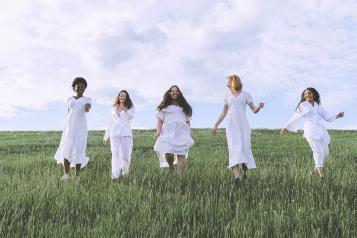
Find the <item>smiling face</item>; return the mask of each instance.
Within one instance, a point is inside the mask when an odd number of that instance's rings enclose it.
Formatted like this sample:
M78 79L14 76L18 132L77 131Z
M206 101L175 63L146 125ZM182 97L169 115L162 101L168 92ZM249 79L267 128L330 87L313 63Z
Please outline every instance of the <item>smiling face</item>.
M74 88L74 90L77 94L79 96L83 95L84 92L86 88L85 84L81 83L77 83Z
M314 102L314 96L313 92L309 90L305 90L304 93L304 99L309 102Z
M227 79L227 86L230 90L231 88L231 80Z
M124 92L120 92L119 96L119 100L120 104L123 104L123 106L126 100L127 96L128 95Z
M171 98L171 99L176 100L177 99L179 95L179 91L177 87L172 87L169 93Z

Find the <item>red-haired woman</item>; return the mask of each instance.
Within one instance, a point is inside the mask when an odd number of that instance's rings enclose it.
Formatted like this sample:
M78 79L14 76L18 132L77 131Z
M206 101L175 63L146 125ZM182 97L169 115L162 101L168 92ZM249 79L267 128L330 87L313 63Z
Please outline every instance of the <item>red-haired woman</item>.
M245 110L247 104L255 114L260 111L264 106L262 102L256 107L250 94L242 90L243 85L240 79L237 75L231 75L227 77L227 86L230 91L224 100L224 108L217 121L212 129L212 134L216 135L217 128L228 113L228 121L226 129L226 134L229 153L229 168L232 168L234 176L236 182L239 182L241 178L241 168L243 171L243 176L245 179L247 169L257 168L252 154L251 145L251 130L247 118Z

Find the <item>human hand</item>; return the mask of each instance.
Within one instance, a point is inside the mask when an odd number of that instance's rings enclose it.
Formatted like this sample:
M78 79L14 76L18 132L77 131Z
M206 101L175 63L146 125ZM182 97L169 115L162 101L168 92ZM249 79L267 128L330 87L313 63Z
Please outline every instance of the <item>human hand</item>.
M88 102L86 105L85 103L84 110L85 112L89 112L90 108L91 110L91 106Z
M109 139L103 139L103 144L107 145L109 141Z
M340 112L339 114L338 112L337 118L341 118L344 117L344 112Z
M155 138L156 141L160 135L160 133L161 132L157 131L154 136Z
M280 132L280 135L283 136L288 133L288 130L286 128L282 128Z
M264 102L260 102L258 106L260 109L263 108L264 108Z
M120 110L122 110L126 112L128 111L126 110L128 110L125 106L121 105L119 106Z
M217 132L217 127L216 126L211 129L211 134L214 136L216 136Z

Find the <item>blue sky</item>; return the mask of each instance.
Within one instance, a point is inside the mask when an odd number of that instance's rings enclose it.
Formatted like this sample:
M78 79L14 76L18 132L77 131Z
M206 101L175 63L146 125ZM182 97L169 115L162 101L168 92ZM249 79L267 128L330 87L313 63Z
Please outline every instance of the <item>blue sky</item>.
M227 92L225 77L235 72L242 78L244 89L252 94L255 102L264 101L267 105L260 113L254 114L247 110L248 117L252 128L279 128L291 117L303 89L310 86L315 87L320 92L323 106L331 113L345 111L345 118L326 125L330 128L347 129L357 129L357 13L357 2L353 0L336 0L266 1L260 0L212 1L208 0L182 1L145 0L119 1L110 0L96 1L81 0L75 1L18 0L14 1L0 1L0 130L62 130L66 117L66 99L72 95L71 83L74 77L82 76L87 79L89 86L85 94L93 98L94 104L88 116L89 129L104 129L108 123L110 107L118 91L125 89L129 91L136 107L136 115L132 122L133 128L155 128L155 109L167 89L174 84L178 84L193 108L192 127L212 127L223 107L223 99Z

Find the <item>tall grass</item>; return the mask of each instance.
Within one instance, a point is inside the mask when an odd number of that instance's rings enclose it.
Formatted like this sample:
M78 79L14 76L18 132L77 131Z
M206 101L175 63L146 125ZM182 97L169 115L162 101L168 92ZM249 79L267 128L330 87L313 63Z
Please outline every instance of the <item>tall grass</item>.
M293 134L281 138L276 130L253 130L252 143L253 152L258 168L249 172L248 178L238 186L233 183L232 174L227 168L227 148L224 130L219 130L217 137L210 137L208 129L193 129L192 135L196 142L190 151L187 170L183 178L164 169L159 169L159 163L153 151L153 131L134 131L134 147L130 175L117 182L111 182L111 155L109 146L101 145L102 131L93 131L89 133L87 153L91 161L81 174L81 182L78 184L72 181L67 184L60 183L58 179L62 174L62 168L56 164L53 157L60 140L61 132L0 132L0 237L357 237L357 131L329 131L332 138L330 149L331 154L325 166L326 176L322 179L308 174L313 167L312 154L301 133Z

